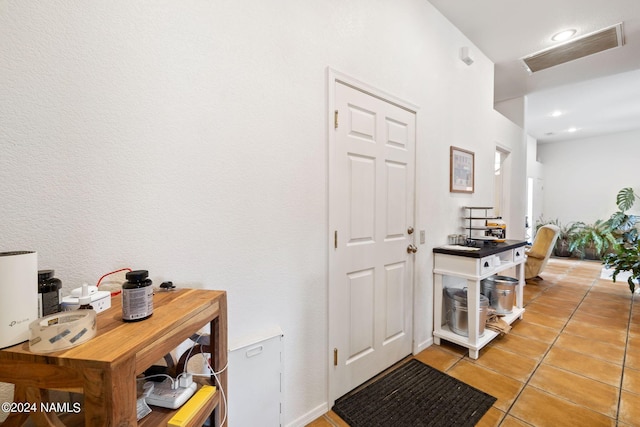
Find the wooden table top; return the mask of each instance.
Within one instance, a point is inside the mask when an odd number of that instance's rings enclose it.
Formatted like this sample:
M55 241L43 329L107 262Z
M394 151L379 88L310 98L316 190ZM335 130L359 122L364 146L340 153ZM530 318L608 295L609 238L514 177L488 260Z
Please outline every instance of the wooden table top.
M76 365L83 362L98 364L115 364L133 354L139 355L146 348L160 340L164 336L195 322L206 323L211 314L219 309L219 298L226 296L226 291L194 289L178 289L170 291L157 291L154 295L154 311L150 318L136 322L123 322L122 317L121 296L112 297L112 306L97 315L97 333L94 338L73 348L45 354L30 353L28 342L23 343L0 350L0 360L10 360L62 365Z

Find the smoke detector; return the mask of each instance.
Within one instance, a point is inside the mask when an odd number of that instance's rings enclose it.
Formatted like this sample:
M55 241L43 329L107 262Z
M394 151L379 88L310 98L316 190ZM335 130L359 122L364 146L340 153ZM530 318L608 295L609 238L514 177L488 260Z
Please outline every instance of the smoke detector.
M624 44L622 22L614 25L580 37L571 40L556 46L551 47L525 57L521 59L525 67L529 73L533 73L561 64L613 48L619 47Z

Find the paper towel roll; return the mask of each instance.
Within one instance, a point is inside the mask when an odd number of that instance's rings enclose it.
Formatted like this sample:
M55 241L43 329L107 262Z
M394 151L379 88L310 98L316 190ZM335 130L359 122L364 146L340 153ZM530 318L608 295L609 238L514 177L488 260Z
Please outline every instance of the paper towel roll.
M18 344L29 339L29 324L38 318L37 300L38 296L38 270L37 253L33 251L16 251L12 252L0 252L0 349Z

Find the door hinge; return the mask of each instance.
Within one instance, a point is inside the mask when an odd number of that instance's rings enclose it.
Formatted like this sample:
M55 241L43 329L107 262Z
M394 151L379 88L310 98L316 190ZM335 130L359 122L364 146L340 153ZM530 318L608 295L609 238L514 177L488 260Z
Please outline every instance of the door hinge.
M338 366L338 349L336 348L334 348L334 366Z
M334 113L334 129L337 129L338 127L338 117L339 115L338 110L335 110Z
M338 247L338 232L336 229L334 232L334 249L337 249Z

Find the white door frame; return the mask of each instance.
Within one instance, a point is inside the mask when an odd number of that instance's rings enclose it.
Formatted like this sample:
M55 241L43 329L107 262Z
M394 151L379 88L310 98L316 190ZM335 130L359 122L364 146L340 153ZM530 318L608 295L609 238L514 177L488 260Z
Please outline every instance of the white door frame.
M327 67L327 115L326 119L328 144L328 178L327 182L328 188L328 204L327 255L333 248L334 237L332 225L336 222L331 209L331 184L332 164L331 159L335 158L336 140L334 129L335 93L335 83L342 83L375 97L415 113L416 117L416 138L414 158L414 226L417 234L415 245L422 249L426 247L420 239L421 222L418 213L419 202L418 197L419 192L417 160L418 152L418 144L417 119L418 107L410 102L405 101L329 67ZM327 359L327 379L328 407L332 407L338 396L331 396L331 368L333 364L333 351L330 347L331 339L329 325L329 306L330 302L329 293L331 276L330 271L330 262L328 256L327 263L327 339L326 343ZM412 282L411 301L413 320L412 335L412 351L415 355L420 345L418 341L418 332L416 328L418 311L415 306L416 287L418 282L417 272L419 271L418 261L425 258L421 256L415 258L414 263Z

